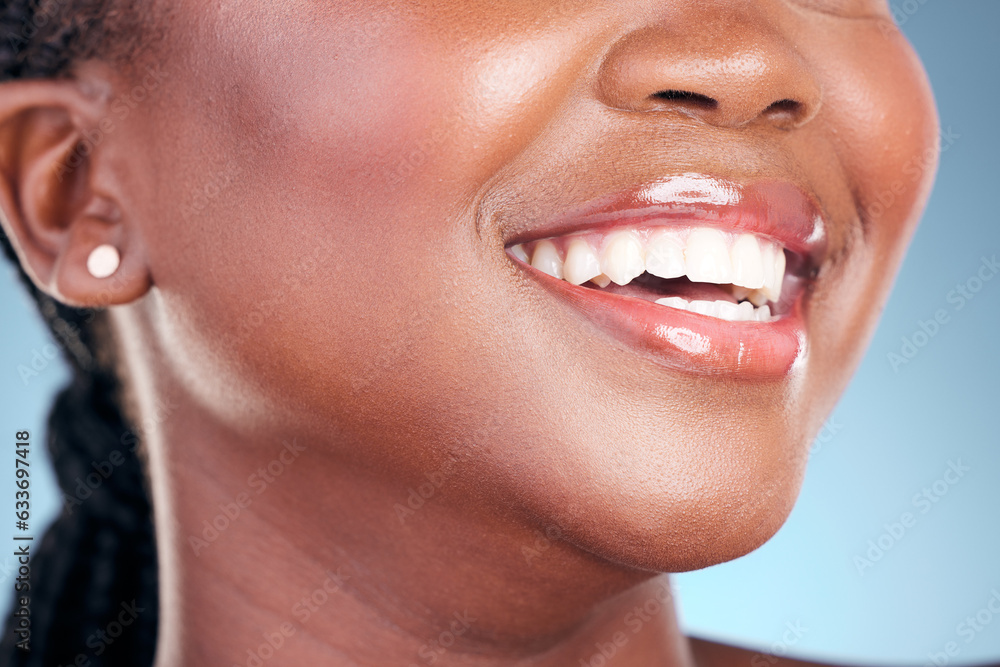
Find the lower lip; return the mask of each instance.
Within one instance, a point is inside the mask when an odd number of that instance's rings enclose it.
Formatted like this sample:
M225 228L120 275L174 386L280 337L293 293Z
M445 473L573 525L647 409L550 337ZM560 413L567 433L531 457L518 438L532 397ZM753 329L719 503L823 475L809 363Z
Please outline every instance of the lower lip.
M570 305L610 335L649 354L657 361L674 369L697 374L731 374L754 378L780 378L789 375L796 363L806 353L806 338L798 299L787 314L771 322L733 322L676 309L636 298L607 293L598 290L575 285L549 275L514 259L546 289Z

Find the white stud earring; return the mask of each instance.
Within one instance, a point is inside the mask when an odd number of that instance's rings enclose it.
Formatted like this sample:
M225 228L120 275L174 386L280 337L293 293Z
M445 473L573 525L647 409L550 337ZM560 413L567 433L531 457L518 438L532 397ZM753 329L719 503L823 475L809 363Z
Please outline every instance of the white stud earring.
M120 264L120 255L118 250L114 246L107 244L102 244L94 249L90 254L87 261L87 269L92 276L99 279L107 278L116 272Z

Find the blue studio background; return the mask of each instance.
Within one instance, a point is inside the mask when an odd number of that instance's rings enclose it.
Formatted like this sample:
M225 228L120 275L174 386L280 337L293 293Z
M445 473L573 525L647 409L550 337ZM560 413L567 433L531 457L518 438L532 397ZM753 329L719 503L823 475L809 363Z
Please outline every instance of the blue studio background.
M998 92L1000 3L993 0L892 0L897 19L924 60L937 95L945 140L936 188L867 357L814 447L801 499L785 527L765 547L737 561L674 578L688 632L774 651L842 663L971 664L1000 660L1000 612L1000 590L1000 355L995 344L1000 325L1000 277L987 261L1000 255ZM54 393L69 377L33 307L6 265L0 271L0 433L5 443L26 426L34 432L32 471L32 532L37 536L58 510L59 500L43 447L43 423ZM0 554L0 611L7 611L17 566L10 548ZM5 474L0 474L0 507L13 507L13 453L9 448ZM34 364L38 374L25 376L18 369Z

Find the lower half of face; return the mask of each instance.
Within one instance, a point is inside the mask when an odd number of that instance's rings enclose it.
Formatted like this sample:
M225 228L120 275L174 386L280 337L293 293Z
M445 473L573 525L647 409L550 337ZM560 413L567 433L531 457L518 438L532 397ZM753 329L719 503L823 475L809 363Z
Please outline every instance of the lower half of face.
M168 61L169 100L151 113L159 172L179 175L158 183L150 199L148 239L168 354L226 423L245 423L256 407L284 413L283 432L353 444L342 460L406 483L451 461L458 481L452 501L560 526L571 541L598 555L656 570L684 570L742 555L767 539L785 519L797 493L809 445L858 363L923 204L935 166L935 115L923 72L881 3L580 2L436 2L245 5L241 19L222 13L175 26L195 46Z

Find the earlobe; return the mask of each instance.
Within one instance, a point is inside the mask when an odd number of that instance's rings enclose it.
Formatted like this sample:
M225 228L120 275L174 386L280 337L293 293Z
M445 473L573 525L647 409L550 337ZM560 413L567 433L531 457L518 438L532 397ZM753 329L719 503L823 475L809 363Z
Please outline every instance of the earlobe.
M107 144L87 142L106 114L100 112L108 96L89 93L78 83L67 79L0 83L0 208L5 226L26 272L41 290L70 306L93 308L125 304L142 297L152 286L144 250L128 211L122 210L118 194L113 189L117 183L104 155ZM94 183L104 184L99 192Z
M72 230L65 249L55 262L50 280L51 293L65 303L81 307L95 308L126 304L141 298L152 287L142 248L121 224L109 224L102 220L89 220L81 223Z

